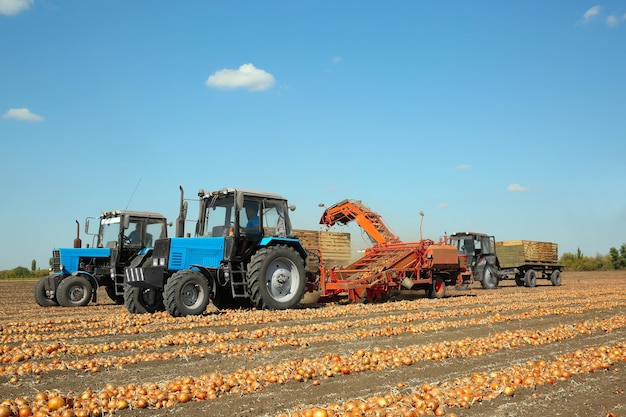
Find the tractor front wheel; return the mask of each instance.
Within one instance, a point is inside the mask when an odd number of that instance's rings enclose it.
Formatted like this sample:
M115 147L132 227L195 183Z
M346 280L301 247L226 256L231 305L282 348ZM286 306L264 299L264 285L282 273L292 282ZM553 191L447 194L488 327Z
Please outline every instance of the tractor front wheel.
M249 295L254 306L258 309L288 309L296 306L302 298L306 287L306 278L304 260L293 248L282 245L261 248L251 258L247 273Z
M134 287L129 285L125 285L124 298L124 303L129 313L136 314L154 313L165 310L163 299L163 294L162 290L155 288L146 288Z
M88 278L80 275L72 275L65 278L59 283L56 296L59 304L65 307L79 307L88 305L93 295L93 287Z
M191 315L200 315L205 311L210 299L211 290L208 281L200 272L191 270L183 270L175 273L169 278L164 287L163 295L165 307L170 314L175 317L179 317Z

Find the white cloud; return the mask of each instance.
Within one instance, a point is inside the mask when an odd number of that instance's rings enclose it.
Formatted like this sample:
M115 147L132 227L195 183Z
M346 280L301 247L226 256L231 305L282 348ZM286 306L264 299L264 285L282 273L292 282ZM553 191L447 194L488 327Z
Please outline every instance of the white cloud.
M342 57L340 56L336 56L332 58L332 62L333 64L337 64L341 63L342 59Z
M30 8L34 1L35 0L0 0L0 14L7 15L15 15L21 12Z
M208 77L206 84L209 87L227 89L243 88L252 91L260 91L272 88L275 83L274 77L265 71L257 68L251 63L240 66L237 70L227 69L223 69L216 72Z
M513 183L509 185L508 184L507 191L512 192L524 192L529 190L531 188L524 186L523 186L517 183Z
M614 15L609 15L606 19L607 25L610 27L617 27L619 22L617 17Z
M3 118L8 119L12 119L26 121L43 121L45 117L43 117L31 112L28 108L12 108L7 111L3 116Z
M468 164L461 164L456 166L452 169L457 170L465 170L474 168L471 166L473 165Z
M446 208L448 207L448 203L442 202L438 204L438 208Z
M602 10L602 6L593 6L584 13L582 20L585 24L600 14Z

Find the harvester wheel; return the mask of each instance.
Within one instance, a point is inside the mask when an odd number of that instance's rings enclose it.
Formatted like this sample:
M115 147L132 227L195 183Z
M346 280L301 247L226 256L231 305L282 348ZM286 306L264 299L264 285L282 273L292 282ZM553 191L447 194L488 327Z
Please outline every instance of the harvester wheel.
M107 285L106 285L105 289L108 296L111 300L115 302L115 304L121 305L124 304L124 295L122 294L120 295L116 294L116 292L115 283L111 283Z
M483 277L481 284L484 289L494 289L498 287L499 281L495 268L491 265L485 265Z
M432 281L431 287L427 293L429 298L438 299L443 298L445 295L446 284L442 277L435 277Z
M210 300L211 289L207 280L200 272L191 270L183 270L175 273L169 278L164 287L163 295L165 307L170 314L175 317L179 317L191 315L198 315L204 312Z
M57 306L59 305L55 293L54 288L46 288L47 284L51 282L55 282L55 287L61 277L57 275L53 277L49 276L44 277L39 280L35 285L34 290L34 297L37 303L42 307Z
M536 286L536 272L532 269L530 269L525 272L524 277L524 283L526 287L530 287L531 288Z
M555 270L551 273L550 278L551 282L553 286L560 286L561 284L561 274L560 270Z
M77 275L72 275L63 279L59 284L57 288L57 300L60 305L66 307L75 307L86 306L91 300L93 293L93 287L89 280L85 276Z
M261 248L253 255L250 261L247 274L249 295L254 306L258 309L288 309L294 307L300 302L306 288L306 278L303 258L292 248L282 245Z
M124 296L124 303L129 313L138 314L153 313L165 310L163 299L163 294L162 290L155 288L146 288L134 287L129 285L125 285Z

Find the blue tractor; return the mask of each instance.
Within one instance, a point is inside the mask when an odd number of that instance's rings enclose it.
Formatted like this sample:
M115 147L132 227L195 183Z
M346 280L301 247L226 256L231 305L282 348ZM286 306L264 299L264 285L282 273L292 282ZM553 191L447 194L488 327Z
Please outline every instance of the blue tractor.
M294 206L289 207L286 199L276 194L229 188L211 192L199 191L199 213L194 237L183 237L187 206L181 186L180 215L177 222L176 237L157 240L149 260L136 267L126 267L125 272L126 293L125 303L129 312L134 313L157 311L158 304L162 300L164 307L174 317L202 314L211 301L218 309L246 302L259 309L289 309L299 304L307 286L307 274L305 270L307 252L299 240L293 236L288 211L295 210Z
M39 305L44 307L60 305L66 307L84 306L97 300L99 287L105 287L107 295L117 304L124 303L124 267L140 264L152 251L154 240L167 237L167 222L164 216L157 213L120 210L102 212L99 219L87 218L84 231L89 234L89 220L98 220L98 232L91 234L93 241L91 246L83 247L79 235L79 229L77 220L77 235L72 248L58 248L53 250L51 273L37 282L34 288L34 298Z

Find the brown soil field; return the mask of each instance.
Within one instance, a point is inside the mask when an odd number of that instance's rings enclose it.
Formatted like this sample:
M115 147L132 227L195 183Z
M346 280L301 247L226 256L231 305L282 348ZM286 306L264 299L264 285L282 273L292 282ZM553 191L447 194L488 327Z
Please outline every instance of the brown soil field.
M467 292L449 289L444 299L432 300L417 292L382 304L324 303L286 311L233 310L220 312L212 310L201 316L173 318L166 313L130 315L123 306L113 304L101 290L100 302L81 308L39 307L33 299L33 281L0 281L0 410L11 410L9 415L33 415L200 416L413 416L422 415L518 417L545 416L626 416L626 271L564 272L561 286L551 286L549 280L538 280L535 288L517 287L514 281L503 281L496 290L482 290L476 282Z

